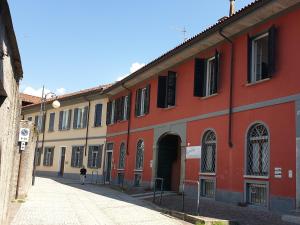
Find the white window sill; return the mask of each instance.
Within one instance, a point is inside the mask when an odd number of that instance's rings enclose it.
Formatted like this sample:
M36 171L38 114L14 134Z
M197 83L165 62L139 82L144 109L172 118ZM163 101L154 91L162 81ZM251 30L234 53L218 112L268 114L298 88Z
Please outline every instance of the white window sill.
M143 169L134 169L134 173L142 173L143 171Z
M214 93L214 94L208 96L200 97L201 101L202 100L208 99L214 97L218 95L218 93Z
M251 86L262 83L266 82L272 79L270 78L267 78L257 81L245 84L245 86Z
M242 176L245 178L256 179L269 179L269 176L261 176L247 175Z
M176 108L176 105L172 106L169 106L165 108L160 108L163 110L171 110Z
M200 172L199 175L208 176L216 176L216 173L206 173Z
M120 172L124 172L126 170L124 169L117 168L119 169L116 169Z

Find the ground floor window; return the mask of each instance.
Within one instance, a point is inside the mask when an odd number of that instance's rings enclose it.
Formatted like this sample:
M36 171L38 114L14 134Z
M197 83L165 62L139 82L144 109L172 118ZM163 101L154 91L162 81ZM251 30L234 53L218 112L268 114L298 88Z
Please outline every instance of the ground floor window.
M71 166L74 167L82 167L83 163L83 157L84 147L82 146L74 146L72 147L72 151Z
M201 196L203 197L210 198L214 198L215 196L215 180L213 179L201 179Z
M36 157L35 161L35 165L38 166L40 166L41 162L42 148L39 147L37 150L36 154L35 158Z
M267 190L267 184L263 183L247 183L246 186L246 200L248 204L253 205L267 207L268 200L267 195L268 191Z
M91 168L96 168L96 169L101 167L102 155L102 145L97 145L93 146L89 146L88 159L88 167Z
M142 178L142 174L140 173L136 173L135 176L134 182L134 186L139 187L141 184Z
M52 166L53 164L54 151L54 147L45 147L44 158L43 165L46 166Z
M118 175L118 185L123 186L124 182L124 172L122 171L123 172L119 172Z

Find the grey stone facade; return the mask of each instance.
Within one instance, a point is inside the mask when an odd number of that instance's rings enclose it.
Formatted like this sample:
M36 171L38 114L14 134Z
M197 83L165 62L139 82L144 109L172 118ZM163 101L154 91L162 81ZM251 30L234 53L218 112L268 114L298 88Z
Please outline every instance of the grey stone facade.
M22 77L22 71L20 58L12 24L11 18L7 2L6 0L0 0L0 57L0 224L5 224L8 212L8 206L11 199L12 177L14 169L17 169L14 163L18 153L17 146L17 139L20 117L19 85L19 81Z

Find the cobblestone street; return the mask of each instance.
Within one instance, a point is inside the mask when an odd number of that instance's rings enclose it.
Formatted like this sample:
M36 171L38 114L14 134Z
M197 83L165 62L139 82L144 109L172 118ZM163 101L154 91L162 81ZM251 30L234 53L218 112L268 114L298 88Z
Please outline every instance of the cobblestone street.
M66 183L62 180L55 180L44 178L36 178L36 184L31 190L27 200L21 206L11 224L14 225L101 225L119 224L126 225L146 225L150 224L169 225L189 224L183 221L177 220L166 216L156 211L152 210L144 203L125 194L103 187L92 185L82 185L72 182Z

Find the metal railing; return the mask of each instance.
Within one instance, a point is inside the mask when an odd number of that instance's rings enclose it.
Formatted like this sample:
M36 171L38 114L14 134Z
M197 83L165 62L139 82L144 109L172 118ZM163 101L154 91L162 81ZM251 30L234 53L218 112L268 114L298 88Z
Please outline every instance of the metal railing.
M200 183L199 181L191 180L185 180L183 181L182 190L182 212L185 212L185 185L186 183L193 184L197 184L197 210L196 208L197 212L197 215L199 215L200 203Z
M92 171L92 176L91 183L93 184L95 180L95 185L96 184L98 183L98 179L99 175L98 171ZM94 178L95 176L95 179Z
M157 181L160 181L160 199L159 203L161 206L162 202L163 189L164 179L162 178L154 178L154 184L153 199L153 203L155 203L156 197L156 189Z

